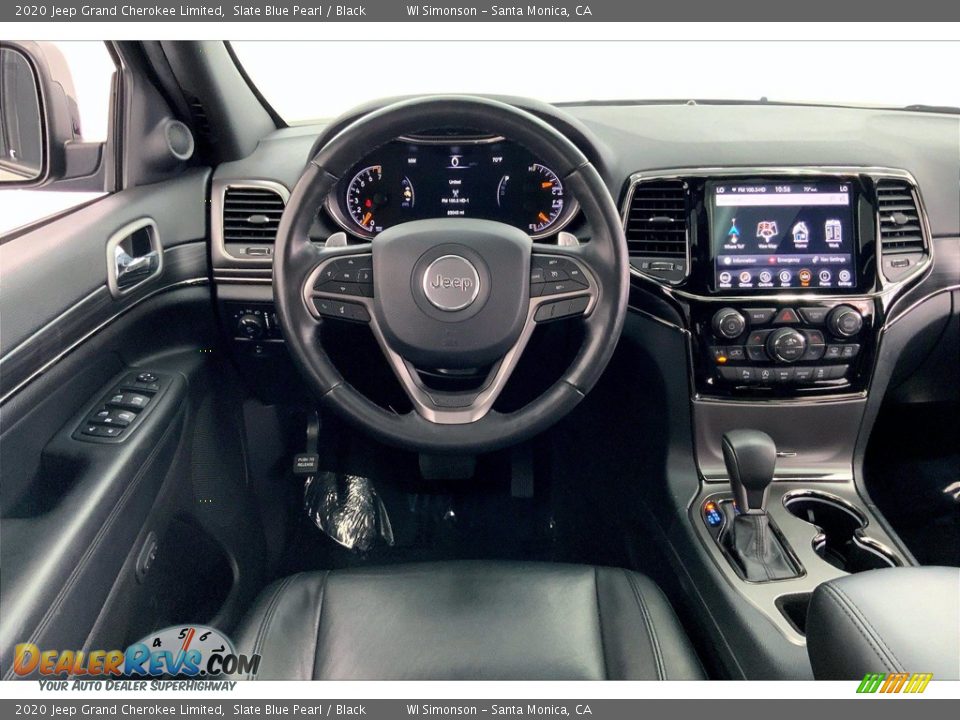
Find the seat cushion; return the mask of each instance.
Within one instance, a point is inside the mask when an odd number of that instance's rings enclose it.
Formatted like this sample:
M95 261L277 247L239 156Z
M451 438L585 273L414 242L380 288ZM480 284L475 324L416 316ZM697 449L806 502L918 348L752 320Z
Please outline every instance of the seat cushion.
M498 680L703 679L703 671L672 609L657 586L643 575L620 569L572 565L502 562L450 562L297 574L266 588L237 634L237 651L262 655L257 679L494 679Z

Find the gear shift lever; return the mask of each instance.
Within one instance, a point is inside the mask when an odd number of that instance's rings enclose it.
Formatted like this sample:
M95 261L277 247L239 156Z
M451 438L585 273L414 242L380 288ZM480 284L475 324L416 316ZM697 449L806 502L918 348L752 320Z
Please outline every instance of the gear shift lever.
M776 446L772 438L766 433L756 430L731 430L722 437L722 448L725 464L736 501L741 512L754 514L766 512L767 490L773 479L776 461Z
M729 431L722 437L722 450L738 511L721 540L733 561L739 566L746 580L757 582L797 577L798 572L776 533L772 529L766 507L768 488L773 479L776 462L776 446L772 438L764 432L746 429Z

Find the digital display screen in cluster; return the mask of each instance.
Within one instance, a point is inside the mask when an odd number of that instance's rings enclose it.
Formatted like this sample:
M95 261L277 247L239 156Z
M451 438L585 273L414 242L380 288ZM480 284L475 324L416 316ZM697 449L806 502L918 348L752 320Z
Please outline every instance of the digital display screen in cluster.
M817 180L768 183L719 182L708 185L708 195L711 205L711 245L713 252L715 289L744 291L779 289L849 289L857 286L853 213L854 194L850 183L842 180L830 181Z

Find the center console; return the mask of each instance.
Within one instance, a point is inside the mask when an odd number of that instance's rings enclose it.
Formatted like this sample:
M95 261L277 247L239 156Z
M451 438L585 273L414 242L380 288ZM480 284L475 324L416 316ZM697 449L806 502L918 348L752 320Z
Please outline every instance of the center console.
M638 291L632 299L634 307L682 331L688 342L694 451L701 487L687 508L689 521L724 582L735 588L737 596L761 611L794 646L804 643L806 612L811 593L823 582L863 570L911 564L909 555L877 516L855 480L856 448L860 439L888 311L911 283L921 278L930 265L930 241L918 189L909 173L881 168L683 168L634 176L622 213Z

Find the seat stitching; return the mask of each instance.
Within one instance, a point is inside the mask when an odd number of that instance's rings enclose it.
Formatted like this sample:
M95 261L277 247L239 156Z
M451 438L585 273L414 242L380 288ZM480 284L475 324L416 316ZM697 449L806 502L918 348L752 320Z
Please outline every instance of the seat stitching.
M327 570L323 575L318 602L319 607L314 635L315 641L313 656L313 663L310 675L311 679L316 679L316 674L317 656L320 644L319 635L322 623L322 618L326 585L331 571Z
M660 647L652 621L651 617L641 592L632 574L623 568L622 571L632 589L643 619L647 631L654 657L657 676L658 680L666 679L666 671L664 665Z
M602 652L603 666L603 677L610 680L609 676L606 653L606 644L604 639L603 628L602 614L599 595L598 568L594 565L594 576L595 596L597 608L597 615L600 634L600 639Z
M881 633L874 628L864 613L858 606L841 588L831 586L832 589L843 598L853 611L858 615L860 620L872 633L877 643L896 663L900 667L894 669L903 669L905 666L899 660L896 655L886 643Z
M885 669L895 671L897 670L897 666L891 663L889 657L885 656L880 647L868 633L858 617L854 615L850 608L847 607L844 597L839 594L833 586L827 585L823 586L827 597L835 603L848 618L853 626L858 632L867 642L871 649L881 662L885 665Z
M268 629L271 624L282 593L291 582L301 574L296 574L286 578L278 584L272 595L265 611L264 618L257 632L253 649L253 654L260 654ZM250 680L254 679L252 671L246 679Z

